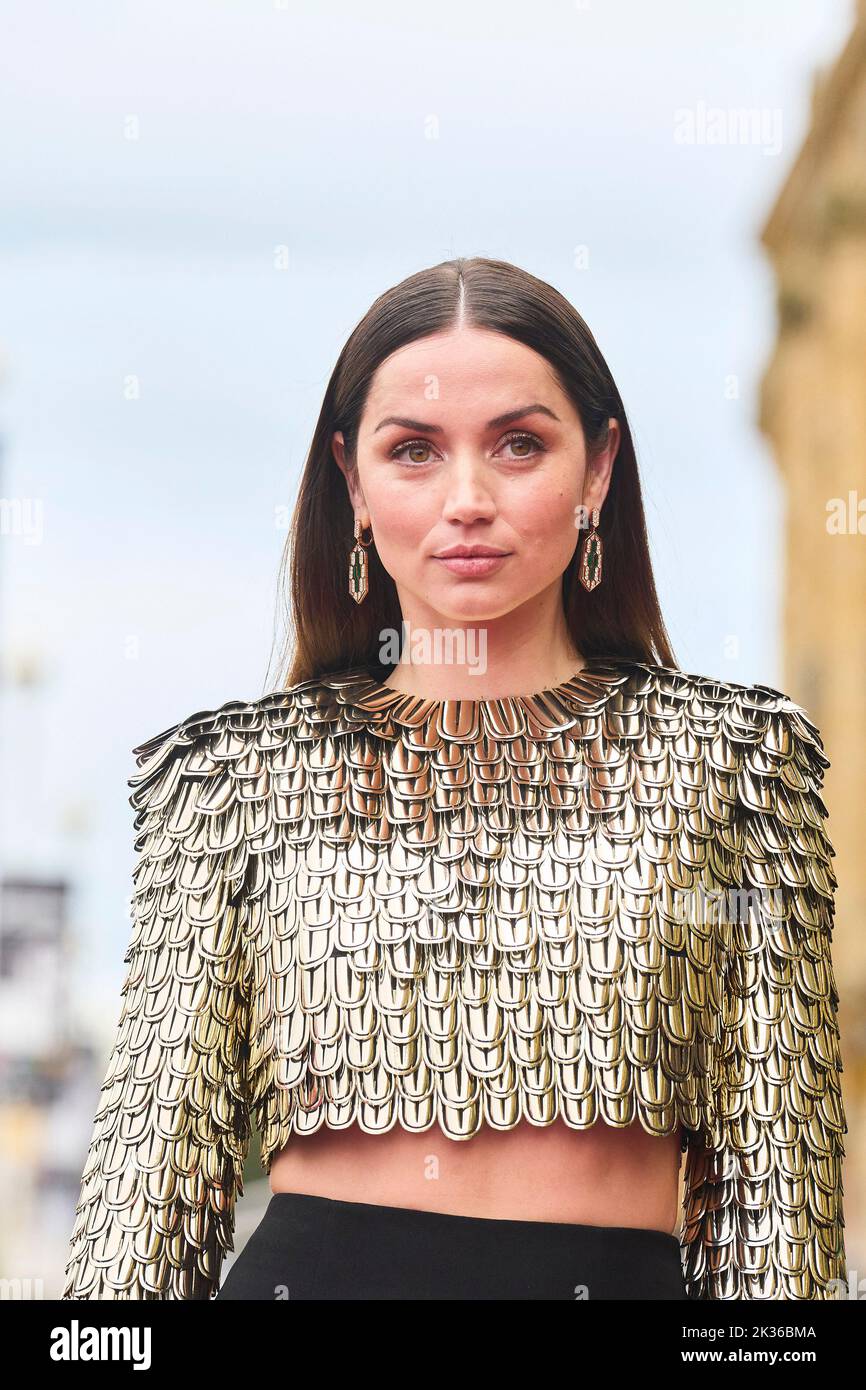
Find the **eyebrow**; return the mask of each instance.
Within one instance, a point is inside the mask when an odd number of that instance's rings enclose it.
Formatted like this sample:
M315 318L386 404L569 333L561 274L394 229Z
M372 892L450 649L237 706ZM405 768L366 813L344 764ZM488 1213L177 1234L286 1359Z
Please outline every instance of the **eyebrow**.
M551 409L540 403L533 403L495 417L487 422L487 428L491 429L500 427L525 416L536 413L543 413L558 422L559 418ZM374 433L389 425L395 425L403 428L430 433L442 433L441 426L404 417L387 416L377 425Z

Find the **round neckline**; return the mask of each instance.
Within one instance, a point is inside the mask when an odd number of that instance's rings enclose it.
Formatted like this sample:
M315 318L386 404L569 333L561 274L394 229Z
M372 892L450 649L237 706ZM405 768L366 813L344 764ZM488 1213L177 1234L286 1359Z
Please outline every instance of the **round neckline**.
M563 682L529 694L479 697L428 697L403 692L374 678L366 668L357 668L325 678L325 682L354 717L385 727L390 724L417 731L424 730L424 741L442 736L455 740L473 739L486 733L495 737L512 737L525 734L553 737L574 726L581 716L601 712L615 691L624 685L636 663L625 657L597 656L588 658L583 667Z
M441 707L447 704L474 707L498 704L526 704L578 691L581 678L594 674L589 668L593 663L596 667L602 658L588 658L580 671L572 673L564 682L525 695L515 694L476 697L468 696L452 696L434 697L400 690L370 677L371 684L376 693L388 697L394 696L436 707Z

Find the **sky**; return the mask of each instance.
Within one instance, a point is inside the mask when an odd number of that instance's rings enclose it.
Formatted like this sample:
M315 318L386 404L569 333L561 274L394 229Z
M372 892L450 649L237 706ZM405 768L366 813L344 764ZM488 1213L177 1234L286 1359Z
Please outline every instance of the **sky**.
M126 943L134 828L128 798L134 746L194 712L265 692L277 615L277 574L285 527L323 395L343 342L377 295L412 272L457 254L509 259L556 286L584 316L614 372L634 434L660 599L679 665L727 679L782 684L779 627L784 498L767 442L756 429L757 389L775 338L774 277L758 236L808 128L812 74L840 52L854 19L851 0L686 3L682 0L405 5L205 0L15 5L0 4L0 496L11 504L0 547L0 628L2 632L0 872L70 877L76 1008L84 1021L114 1019ZM701 118L714 109L759 114L750 139L710 144Z

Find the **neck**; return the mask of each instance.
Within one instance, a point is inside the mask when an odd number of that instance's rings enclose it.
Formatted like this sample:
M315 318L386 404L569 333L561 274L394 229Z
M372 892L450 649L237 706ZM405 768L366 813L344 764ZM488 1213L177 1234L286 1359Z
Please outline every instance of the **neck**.
M384 678L384 683L394 689L406 694L434 700L458 699L479 700L531 694L563 684L580 671L585 665L585 659L577 652L563 652L553 661L549 649L542 661L540 653L516 653L494 662L483 660L475 665L421 661L399 661Z

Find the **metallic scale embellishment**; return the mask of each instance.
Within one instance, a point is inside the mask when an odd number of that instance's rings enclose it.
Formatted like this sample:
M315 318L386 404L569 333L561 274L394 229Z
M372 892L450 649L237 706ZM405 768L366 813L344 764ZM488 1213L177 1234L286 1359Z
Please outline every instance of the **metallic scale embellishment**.
M264 1172L283 1145L323 1126L442 1131L456 1141L519 1123L640 1125L660 1137L685 1126L687 1147L681 1249L688 1294L698 1299L829 1299L831 1280L846 1278L841 1180L845 1126L831 941L835 880L821 791L826 758L817 728L783 693L633 661L596 658L564 685L526 698L430 701L403 694L354 669L193 715L135 749L139 769L131 780L138 852L123 1004L84 1169L63 1298L207 1299L217 1291L224 1254L233 1248L234 1211L253 1123L261 1134ZM706 892L758 889L774 912L708 913Z

